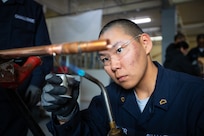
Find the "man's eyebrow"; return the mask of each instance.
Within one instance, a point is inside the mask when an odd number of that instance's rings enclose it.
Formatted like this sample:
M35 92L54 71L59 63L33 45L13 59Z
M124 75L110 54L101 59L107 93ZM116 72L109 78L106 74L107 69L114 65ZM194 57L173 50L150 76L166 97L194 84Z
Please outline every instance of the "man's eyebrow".
M110 53L110 50L105 50L98 52L98 56L105 56L110 55L111 51Z
M104 56L108 53L104 52L99 52L98 55L100 56Z

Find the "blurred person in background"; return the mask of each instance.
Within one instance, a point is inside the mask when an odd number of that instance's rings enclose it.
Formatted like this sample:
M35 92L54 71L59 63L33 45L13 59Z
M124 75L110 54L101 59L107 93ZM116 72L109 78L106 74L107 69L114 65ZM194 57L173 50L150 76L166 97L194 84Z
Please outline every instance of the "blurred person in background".
M0 45L0 50L27 47L43 45L47 45L51 43L48 32L43 11L41 5L37 3L33 0L0 0ZM0 97L0 110L1 108L0 117L0 136L26 136L28 130L28 126L26 123L25 119L21 114L19 110L13 102L9 100L9 96L7 94L7 89L2 87L1 86ZM22 99L31 111L33 114L33 109L35 109L37 104L40 100L41 91L43 86L45 82L44 78L46 74L50 72L53 66L53 58L49 56L50 57L43 57L42 59L43 63L35 69L31 75L24 81L22 85L20 85L16 91L20 95ZM26 62L27 58L19 58L12 61L20 66L22 66Z
M182 41L186 41L186 38L184 34L180 32L178 32L174 37L174 42L170 43L167 47L166 50L166 54L167 56L170 50L171 52L171 49L176 49L174 48L177 43Z
M204 60L204 34L198 34L196 38L197 46L191 49L187 55L189 58L193 66L195 67L196 71L199 71L199 76L203 78L204 78L204 64L202 60ZM198 60L201 59L201 61Z
M191 63L191 62L187 56L186 56L188 52L189 46L187 42L183 41L179 42L178 42L173 46L171 47L171 51L170 49L167 55L166 53L166 59L164 63L164 67L177 71L186 73L197 76L198 74L198 72L196 71Z

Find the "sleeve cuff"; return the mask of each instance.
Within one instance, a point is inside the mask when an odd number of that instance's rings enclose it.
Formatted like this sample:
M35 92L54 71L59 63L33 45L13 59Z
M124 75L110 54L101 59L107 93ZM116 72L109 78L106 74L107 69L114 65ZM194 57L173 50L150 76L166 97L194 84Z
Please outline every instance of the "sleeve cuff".
M76 105L71 113L67 116L66 117L57 115L57 119L60 121L65 122L69 121L77 112L78 110L79 109L77 105Z

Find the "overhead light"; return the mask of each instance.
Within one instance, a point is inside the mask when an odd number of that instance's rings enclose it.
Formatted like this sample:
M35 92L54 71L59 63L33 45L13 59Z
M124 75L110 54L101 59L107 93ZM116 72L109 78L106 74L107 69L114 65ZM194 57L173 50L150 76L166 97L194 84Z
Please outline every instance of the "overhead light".
M151 37L151 40L154 41L161 41L162 40L162 36L154 36L156 37Z
M151 22L151 18L147 17L143 18L138 18L132 19L130 20L137 24L147 23Z

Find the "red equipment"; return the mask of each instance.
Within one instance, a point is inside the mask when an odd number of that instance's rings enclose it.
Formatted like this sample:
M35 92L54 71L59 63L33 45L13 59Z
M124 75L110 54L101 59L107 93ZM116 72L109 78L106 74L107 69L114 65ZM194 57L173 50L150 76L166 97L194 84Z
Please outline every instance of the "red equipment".
M37 56L32 56L27 59L27 61L22 65L24 66L19 66L19 65L11 61L0 64L0 85L5 88L14 89L18 87L31 73L34 69L42 63L41 58Z

